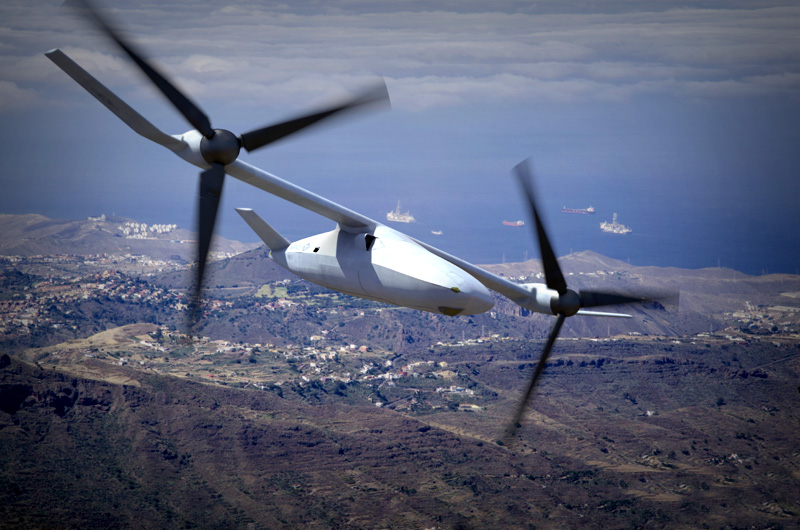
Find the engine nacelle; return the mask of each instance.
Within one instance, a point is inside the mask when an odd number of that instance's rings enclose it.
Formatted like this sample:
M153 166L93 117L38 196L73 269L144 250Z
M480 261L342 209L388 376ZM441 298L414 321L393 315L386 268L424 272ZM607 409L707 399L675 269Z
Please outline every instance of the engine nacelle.
M580 297L576 292L569 289L561 295L555 290L548 288L546 284L536 283L527 283L522 286L531 293L528 301L520 304L523 307L532 311L541 313L557 315L562 313L566 316L571 316L577 313L580 308Z

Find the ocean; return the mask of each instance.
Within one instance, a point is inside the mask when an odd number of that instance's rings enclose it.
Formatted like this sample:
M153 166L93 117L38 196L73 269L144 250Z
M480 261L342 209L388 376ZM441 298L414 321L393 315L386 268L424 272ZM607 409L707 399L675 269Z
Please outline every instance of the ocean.
M800 228L796 214L792 220L781 216L779 212L767 211L756 205L733 206L717 203L702 203L683 201L676 197L646 194L639 197L630 192L624 196L598 197L594 201L553 203L539 207L557 257L587 249L635 265L696 269L708 267L726 267L751 275L774 273L797 274L800 267ZM498 263L540 258L534 229L525 212L495 206L481 212L481 223L466 223L445 219L435 224L422 221L415 226L394 226L430 243L476 263ZM600 228L601 221L611 222L613 213L618 213L618 222L633 229L629 234L605 233ZM580 208L594 206L596 213L592 215L561 213L561 207ZM526 223L526 227L509 227L502 224L503 220L514 221L522 218ZM430 230L442 230L442 236L431 235Z
M636 265L695 269L720 266L753 275L772 273L797 274L800 269L800 217L797 206L797 186L762 185L756 181L722 182L711 179L668 179L644 181L604 179L600 182L567 178L539 180L537 190L539 208L557 256L588 250ZM484 264L521 261L540 257L526 205L509 175L503 175L503 180L480 182L460 187L437 182L435 190L418 181L389 191L356 183L305 185L315 192L473 263ZM220 232L225 237L247 242L259 240L233 211L233 207L252 207L291 241L332 229L333 222L236 182L227 188L220 215ZM136 204L136 219L147 223L172 222L189 227L193 226L188 212L194 207L194 196L180 198L182 212L151 209L146 202ZM395 209L398 201L417 218L415 223L387 223L386 212ZM619 222L633 229L631 233L622 235L601 232L599 223L611 220L615 212ZM561 207L597 209L594 215L561 213ZM503 221L525 220L526 227L504 227Z
M797 274L800 269L800 219L793 196L764 197L764 192L743 187L711 187L706 184L684 182L679 185L665 184L594 186L579 193L550 186L539 202L539 208L556 254L561 256L574 252L589 250L636 265L696 269L710 267L725 267L752 275L775 273ZM528 213L521 197L512 197L512 201L503 201L486 194L479 194L479 198L457 201L457 204L444 205L432 198L413 196L403 201L403 210L409 209L416 219L414 223L387 223L392 227L472 262L485 264L522 261L539 257L538 246ZM618 222L633 229L628 235L602 232L599 223L612 220L613 213L618 213ZM370 208L361 212L386 223L386 212L395 208L397 202L382 201L385 209ZM570 208L594 207L597 212L592 215L561 213L563 206ZM501 221L514 221L525 220L525 227L506 227Z

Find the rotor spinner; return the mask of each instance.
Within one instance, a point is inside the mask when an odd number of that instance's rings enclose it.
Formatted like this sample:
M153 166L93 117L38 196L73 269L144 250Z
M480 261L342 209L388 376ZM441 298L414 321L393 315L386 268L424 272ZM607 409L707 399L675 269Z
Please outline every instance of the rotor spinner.
M581 309L581 302L580 297L575 291L568 289L563 293L551 299L550 305L554 315L562 314L568 317L576 314Z
M205 161L212 164L217 163L227 165L236 160L240 152L241 144L240 138L228 130L220 129L214 129L215 134L211 138L203 137L200 143L200 151Z

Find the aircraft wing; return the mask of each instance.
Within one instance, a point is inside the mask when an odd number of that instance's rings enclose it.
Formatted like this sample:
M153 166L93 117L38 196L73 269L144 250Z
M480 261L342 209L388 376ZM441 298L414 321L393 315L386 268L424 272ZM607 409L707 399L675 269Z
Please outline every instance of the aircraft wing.
M531 293L522 286L471 263L450 254L417 239L413 240L432 253L451 263L465 271L474 277L486 287L503 295L521 306L526 307L526 303L531 297Z
M360 231L366 230L371 231L381 224L363 215L322 197L242 161L237 160L225 167L226 173L235 178L295 204L336 222L345 230Z
M355 232L364 231L372 231L383 224L318 195L244 162L237 160L225 167L225 171L230 175L246 183L286 200L338 223L342 229ZM425 249L458 267L471 275L486 287L508 298L522 307L530 307L532 293L522 285L513 282L419 240L407 236ZM588 311L581 309L580 314L596 316L619 316L628 317L629 315Z
M318 195L240 160L237 160L225 167L226 173L246 183L279 197L336 222L345 229L356 231L367 230L372 231L383 224ZM421 241L411 238L424 248L467 272L488 288L495 291L524 306L532 294L522 286L445 252Z
M383 224L244 162L237 160L225 167L226 173L244 182L291 202L338 223L343 229L356 231L367 230L371 231ZM186 143L159 130L58 49L52 50L45 55L139 134L176 152L183 150L187 147ZM530 298L530 293L520 286L503 278L418 240L415 240L418 244L469 273L488 288L494 290L515 301L523 302Z

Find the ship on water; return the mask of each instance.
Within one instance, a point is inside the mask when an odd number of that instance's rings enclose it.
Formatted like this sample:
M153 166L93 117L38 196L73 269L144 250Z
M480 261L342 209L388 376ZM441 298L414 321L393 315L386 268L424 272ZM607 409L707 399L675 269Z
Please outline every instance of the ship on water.
M565 205L562 209L562 213L586 214L595 214L596 212L595 208L592 205L587 208L567 208Z
M396 209L387 213L386 216L388 221L397 222L408 223L415 222L415 219L413 215L411 215L409 211L403 212L402 213L401 208L400 201L398 201Z
M501 223L506 226L517 227L521 227L525 226L524 220L510 221L505 220Z
M600 224L601 230L605 232L617 234L626 234L632 232L631 228L622 224L618 223L617 218L617 213L613 213L612 221L610 224L606 221Z

